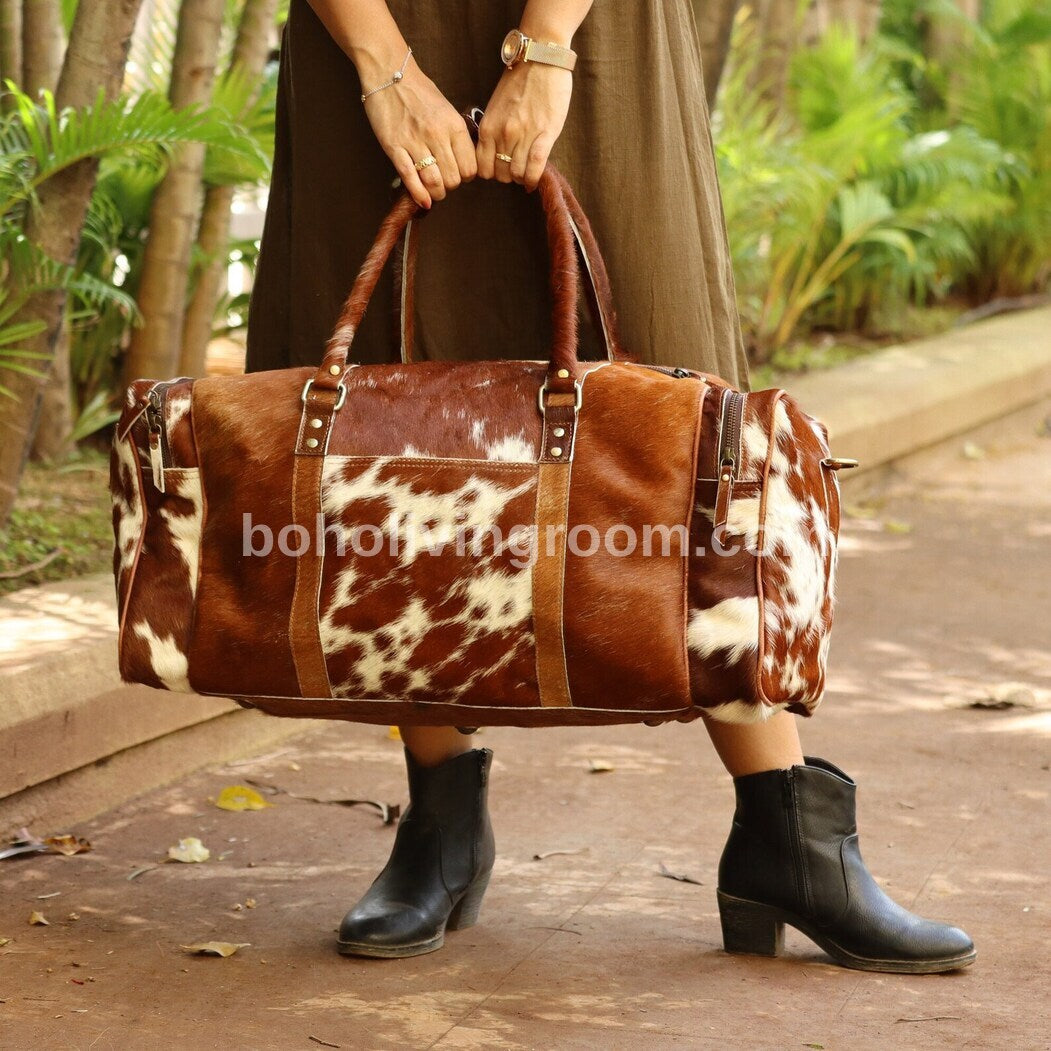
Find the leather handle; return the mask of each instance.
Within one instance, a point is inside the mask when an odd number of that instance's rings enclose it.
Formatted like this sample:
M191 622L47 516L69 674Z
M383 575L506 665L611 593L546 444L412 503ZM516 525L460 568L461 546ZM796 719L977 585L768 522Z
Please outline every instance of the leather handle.
M577 307L580 279L574 225L587 224L586 217L561 174L549 163L540 178L537 190L545 216L550 262L549 278L553 304L552 339L548 385L551 393L571 391L580 372L577 341ZM386 263L409 223L421 213L422 209L404 189L384 219L346 300L313 381L316 388L332 390L338 386L346 369L350 347ZM463 115L475 139L481 110L475 108ZM603 264L604 294L609 302L608 283ZM596 258L600 259L593 236L586 226ZM596 276L592 270L588 283L594 285ZM602 294L595 289L596 299Z
M589 221L564 175L552 166L551 171L560 183L569 214L579 260L583 267L584 289L586 301L593 327L610 361L633 360L623 349L620 343L610 283L607 270ZM410 219L401 238L395 259L394 325L402 363L411 363L416 359L414 301L419 228L417 223Z

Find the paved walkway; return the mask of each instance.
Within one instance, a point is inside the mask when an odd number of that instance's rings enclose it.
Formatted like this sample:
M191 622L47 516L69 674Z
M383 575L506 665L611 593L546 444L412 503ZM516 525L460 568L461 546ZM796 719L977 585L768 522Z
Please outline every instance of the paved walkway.
M103 1049L487 1048L770 1048L1051 1048L1047 1007L1051 767L1051 437L1036 435L1051 408L1046 403L900 465L868 502L848 491L837 627L826 706L803 727L805 750L838 763L859 780L862 845L870 866L899 901L968 927L980 951L976 965L958 974L921 977L863 974L834 967L804 937L789 933L787 955L775 961L727 956L720 949L714 874L730 816L732 792L699 726L483 731L478 741L495 749L492 803L500 856L478 927L451 934L443 951L402 962L340 958L333 949L335 926L387 856L393 833L371 812L279 796L269 810L231 814L208 803L224 786L255 778L304 796L405 801L400 746L382 728L335 724L311 731L273 754L199 773L69 830L90 839L94 850L76 857L34 856L0 863L0 985L0 1047ZM156 864L180 837L198 836L213 854L205 864ZM230 958L190 957L178 946L208 940L251 943ZM1011 683L1012 708L971 707ZM658 874L662 864L701 883L675 882ZM50 926L29 926L32 910L43 912ZM613 765L609 772L589 772L592 759Z

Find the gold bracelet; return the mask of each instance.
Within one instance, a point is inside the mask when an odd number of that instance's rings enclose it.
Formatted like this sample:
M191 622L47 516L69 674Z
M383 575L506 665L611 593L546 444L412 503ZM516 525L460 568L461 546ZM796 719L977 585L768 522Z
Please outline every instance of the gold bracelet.
M371 95L379 91L392 86L400 82L403 78L405 69L407 65L409 58L412 54L412 48L410 47L407 53L400 69L394 73L391 80L367 92L361 94L361 101L363 102Z

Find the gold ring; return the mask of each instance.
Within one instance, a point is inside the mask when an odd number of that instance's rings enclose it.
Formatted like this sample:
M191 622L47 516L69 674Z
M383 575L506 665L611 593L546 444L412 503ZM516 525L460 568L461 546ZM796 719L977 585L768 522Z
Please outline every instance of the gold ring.
M497 159L508 163L512 163L512 157L508 154L497 152L495 155Z
M414 164L417 171L421 171L425 168L438 163L435 157L431 155L427 155L419 161Z

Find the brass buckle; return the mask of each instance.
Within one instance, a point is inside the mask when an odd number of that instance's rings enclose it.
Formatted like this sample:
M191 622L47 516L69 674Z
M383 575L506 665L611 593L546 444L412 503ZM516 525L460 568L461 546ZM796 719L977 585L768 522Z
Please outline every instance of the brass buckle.
M347 391L345 386L341 380L337 385L337 389L339 393L337 400L332 410L334 412L339 411L345 403ZM313 384L313 376L306 381L301 396L301 402L305 405L308 393Z
M574 402L573 409L574 415L578 414L582 404L582 386L579 380L574 380ZM541 415L546 417L546 407L544 401L544 396L548 389L546 378L538 393L538 407Z

